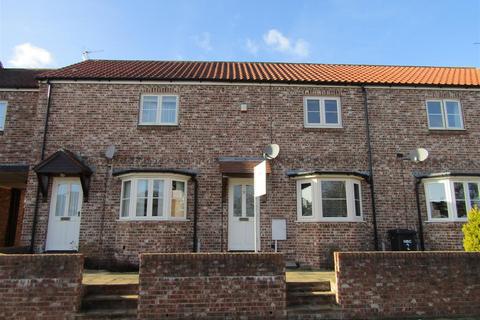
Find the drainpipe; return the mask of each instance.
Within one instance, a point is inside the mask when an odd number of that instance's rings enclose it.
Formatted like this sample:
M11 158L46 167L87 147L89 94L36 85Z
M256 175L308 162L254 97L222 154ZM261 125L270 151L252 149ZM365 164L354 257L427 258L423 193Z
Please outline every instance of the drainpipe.
M420 201L419 192L419 186L422 180L416 177L415 186L415 192L417 209L418 221L418 231L419 235L420 247L421 251L425 250L424 240L423 223L421 213Z
M368 108L368 99L367 92L366 88L362 85L361 87L364 99L364 111L365 117L366 135L368 154L368 164L370 175L369 183L370 187L371 201L372 216L374 231L374 247L377 252L379 250L378 241L378 235L376 214L375 195L374 185L373 164L372 150L370 132L370 128Z
M40 161L44 160L47 137L48 124L49 120L50 113L51 99L52 84L47 80L47 106L45 119L44 126L43 138L41 148L41 154ZM39 205L40 191L40 181L37 186L37 190L36 195L34 211L31 234L30 253L34 253L35 233L37 224L38 216Z
M198 252L198 238L197 234L198 206L198 182L196 178L196 177L193 178L194 186L194 211L193 232L193 245L192 252Z

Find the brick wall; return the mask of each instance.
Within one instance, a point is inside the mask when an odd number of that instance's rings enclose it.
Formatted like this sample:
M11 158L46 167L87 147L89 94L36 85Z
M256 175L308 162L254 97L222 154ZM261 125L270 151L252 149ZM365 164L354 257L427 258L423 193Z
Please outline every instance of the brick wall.
M32 156L32 138L34 134L34 129L37 124L35 120L38 95L38 91L18 91L0 91L0 101L7 101L7 112L4 132L0 132L0 164L31 164Z
M480 253L452 252L359 252L355 253L347 252L335 253L337 285L338 289L337 299L341 306L346 317L358 319L381 317L436 317L459 316L480 316Z
M289 260L298 260L304 264L318 266L325 258L318 258L326 248L304 247L303 243L327 243L335 240L354 250L366 250L372 247L372 234L357 232L364 227L358 226L344 238L345 224L317 224L316 228L296 221L296 185L294 180L286 176L286 170L298 168L367 171L362 95L359 90L350 88L272 87L272 106L269 102L269 88L264 86L103 84L54 84L52 91L51 116L49 125L46 149L47 156L62 147L81 155L93 170L89 201L83 203L80 236L80 251L90 259L100 261L108 259L114 262L135 260L135 255L144 250L159 252L184 251L190 252L192 240L192 223L174 224L159 222L130 224L138 227L131 236L124 233L129 225L118 220L119 213L121 181L118 177L108 177L109 167L103 155L109 145L116 144L118 152L113 162L113 168L156 167L196 170L199 189L198 204L198 236L201 250L209 252L226 251L228 246L228 201L222 194L222 177L217 158L223 156L249 157L261 155L262 150L270 141L270 124L273 120L273 140L281 145L282 153L272 164L272 172L268 180L268 194L261 200L261 250L271 253L271 218L287 218L288 240L279 242L279 247ZM141 93L161 93L174 93L180 95L179 127L138 127L138 113ZM303 99L304 95L341 95L344 128L329 130L304 129L303 124ZM23 241L29 242L37 180L31 173L28 186ZM50 193L46 202L39 202L36 249L42 251L47 233ZM362 195L364 203L365 229L371 225L371 216L368 185L363 183ZM45 111L45 86L41 85L37 119L40 123ZM165 231L170 235L177 234L188 242L159 240ZM190 192L188 208L189 220L193 215L193 196ZM240 111L242 101L251 105L245 114ZM40 145L42 129L38 129L36 145ZM135 252L138 242L142 243L139 250ZM108 179L106 193L104 179ZM319 252L311 256L306 252Z
M478 113L480 98L480 91L468 90L408 89L382 88L368 88L368 97L374 164L377 216L380 243L388 250L390 246L387 236L387 230L394 228L405 228L417 230L418 222L414 189L415 185L414 172L428 173L449 172L480 173L480 161L470 153L480 146L480 141L477 137L480 133L480 117ZM420 185L420 204L425 233L425 248L431 250L462 250L461 223L437 223L427 222L427 209L424 197L424 186ZM427 99L457 99L461 102L465 130L430 130L428 126L426 104ZM397 160L396 153L405 153L419 147L427 148L430 157L424 162L417 163Z
M138 266L139 260L138 261L139 253L172 252L191 252L193 249L193 222L189 221L165 221L161 222L151 221L135 221L129 222L125 221L118 224L116 234L115 259L118 265L134 266Z
M65 319L78 310L81 299L81 286L83 266L83 259L82 255L43 254L45 255L0 255L0 319Z
M52 91L51 115L46 146L46 156L64 147L82 156L94 170L89 201L83 204L80 234L80 250L90 259L98 261L135 261L136 254L141 251L190 251L191 222L173 227L167 223L139 224L134 236L124 233L129 226L118 220L121 182L119 178L109 176L109 165L103 155L109 145L116 144L118 152L113 162L113 168L152 167L186 169L199 171L198 234L201 251L213 252L225 251L228 247L228 203L222 192L222 177L217 159L223 156L251 157L260 155L264 146L272 142L279 143L281 150L279 157L271 162L272 170L267 182L267 194L261 201L261 251L271 252L271 218L287 218L287 241L279 241L279 248L288 260L295 260L314 267L325 267L331 259L328 253L334 250L370 250L374 247L369 184L362 182L362 194L364 223L303 223L297 221L296 185L294 180L285 176L288 169L312 169L338 171L368 171L362 91L357 87L340 87L227 85L76 83L54 83ZM388 249L387 230L395 228L417 229L417 216L412 173L416 171L429 172L449 171L480 172L480 163L469 155L480 146L477 108L480 92L471 90L461 90L377 88L368 89L374 163L376 198L380 245ZM138 126L140 96L144 93L171 93L179 95L179 127L152 127ZM343 129L311 129L303 127L303 100L304 96L338 96L341 100ZM466 131L442 132L428 130L425 100L430 98L456 98L462 102ZM424 222L427 249L461 249L460 236L461 223L438 225ZM37 181L35 176L30 173L22 241L29 243ZM41 251L44 247L48 221L49 195L46 202L40 202L35 249ZM34 147L38 159L46 101L46 86L41 84ZM419 147L426 147L430 152L430 158L423 163L400 162L395 155ZM179 234L178 239L187 239L188 243L160 241L154 231ZM426 204L420 187L422 217L426 220ZM249 104L248 112L240 113L240 102ZM193 205L188 205L189 217L193 214ZM142 243L139 251L135 251L138 242Z
M179 319L192 318L215 319L233 318L252 319L266 318L277 319L285 316L285 305L286 293L284 261L282 254L239 254L141 254L140 259L140 283L138 315L142 319Z

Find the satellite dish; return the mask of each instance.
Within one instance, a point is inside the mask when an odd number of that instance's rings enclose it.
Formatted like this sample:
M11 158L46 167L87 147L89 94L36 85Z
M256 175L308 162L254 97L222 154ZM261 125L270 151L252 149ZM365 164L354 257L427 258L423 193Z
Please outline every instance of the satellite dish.
M274 159L278 156L280 149L278 145L276 144L269 144L264 148L263 155L265 159L269 160Z
M429 154L427 150L423 148L417 148L417 149L410 151L408 156L406 157L410 160L416 162L421 162L425 161L428 157Z
M115 156L116 151L116 147L113 145L109 145L111 146L108 146L105 152L105 157L110 160Z

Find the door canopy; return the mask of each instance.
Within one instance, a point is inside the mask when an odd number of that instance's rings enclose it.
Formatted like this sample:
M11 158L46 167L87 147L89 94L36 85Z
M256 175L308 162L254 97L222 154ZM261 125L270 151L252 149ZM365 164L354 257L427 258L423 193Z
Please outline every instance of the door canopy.
M90 179L93 172L90 167L85 164L80 157L68 150L64 149L60 149L38 164L33 169L37 175L41 192L45 199L47 196L50 177L58 176L73 177L79 177L82 187L84 197L87 202L90 184Z

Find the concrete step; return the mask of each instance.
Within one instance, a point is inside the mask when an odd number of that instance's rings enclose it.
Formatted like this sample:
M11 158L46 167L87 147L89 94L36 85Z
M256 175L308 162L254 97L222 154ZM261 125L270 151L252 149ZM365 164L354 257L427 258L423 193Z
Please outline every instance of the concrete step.
M130 320L137 319L137 309L117 309L113 308L111 309L96 310L84 311L76 314L74 318L76 320L94 320L98 319L103 320Z
M90 284L88 285L83 285L84 291L84 296L95 295L131 295L138 294L139 286L138 284Z
M336 304L336 296L334 292L328 291L313 291L309 292L287 292L287 306L312 305L321 305Z
M330 281L319 281L315 282L287 282L287 292L298 292L317 291L331 291L331 285Z
M344 318L341 309L338 305L334 304L328 304L324 305L307 305L291 306L287 308L287 320L293 320L324 319L339 320Z
M82 311L98 310L115 309L119 310L134 309L136 310L138 303L138 294L130 295L121 295L115 294L113 295L91 295L85 296L82 300Z

